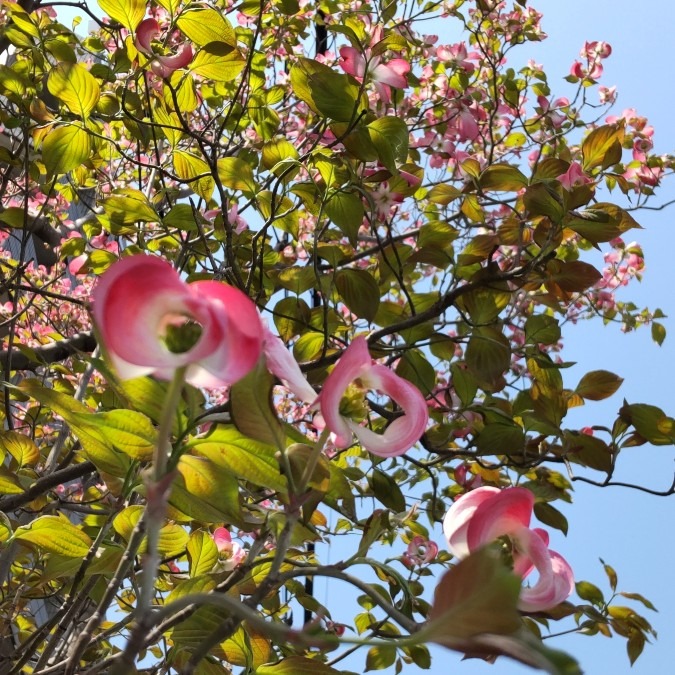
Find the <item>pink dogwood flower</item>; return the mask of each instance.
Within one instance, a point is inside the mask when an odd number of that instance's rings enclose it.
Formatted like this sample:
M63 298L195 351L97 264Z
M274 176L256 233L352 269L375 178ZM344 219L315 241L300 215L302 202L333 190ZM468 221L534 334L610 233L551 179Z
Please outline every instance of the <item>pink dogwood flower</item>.
M262 350L262 331L260 319L254 303L241 291L217 281L200 281L188 284L183 281L176 270L165 260L147 255L134 255L116 262L102 275L92 294L94 319L102 340L120 377L126 379L152 374L163 379L171 379L176 368L186 367L186 380L194 386L212 388L234 383L246 375L256 363ZM174 336L181 338L181 344L172 350L169 345ZM186 337L191 337L191 344L185 344Z
M340 48L341 59L339 64L345 72L362 81L366 78L373 83L383 102L387 105L391 100L391 87L402 89L407 88L407 80L406 75L410 72L411 66L405 59L399 58L392 59L386 63L382 63L381 56L372 56L372 48L383 39L383 28L379 26L374 29L369 47L362 51L354 47L344 46Z
M220 527L215 530L212 536L218 550L219 556L219 565L222 570L227 571L231 571L241 564L246 558L246 551L237 543L232 541L231 533L225 527Z
M402 557L402 561L405 566L409 568L426 564L434 560L438 554L438 545L434 542L420 535L416 535L411 541Z
M347 448L355 435L365 449L378 456L391 457L402 455L416 443L425 431L428 420L428 410L423 396L417 388L385 366L374 362L369 353L366 339L361 336L354 339L326 380L319 398L320 408L327 427L334 433L336 448ZM403 410L404 414L391 422L383 434L377 434L368 428L355 423L340 414L340 402L349 385L357 380L364 388L374 389L391 397Z
M136 27L136 38L134 44L139 51L151 59L150 69L160 78L169 78L173 72L190 64L194 56L192 47L187 41L180 45L177 52L173 55L169 56L158 54L151 43L161 33L159 23L153 18L146 18Z
M581 165L577 162L572 162L566 172L558 176L557 179L565 190L572 191L575 187L590 183L592 182L592 179L585 174Z
M518 487L502 489L486 486L478 488L459 497L449 509L444 519L443 528L450 552L458 558L464 558L474 551L502 537L509 537L512 547L514 572L524 579L535 567L540 577L534 585L523 589L520 596L519 608L527 613L547 610L563 602L574 590L573 571L563 557L548 548L549 537L547 532L538 528L530 529L529 525L534 505L534 494L527 489Z

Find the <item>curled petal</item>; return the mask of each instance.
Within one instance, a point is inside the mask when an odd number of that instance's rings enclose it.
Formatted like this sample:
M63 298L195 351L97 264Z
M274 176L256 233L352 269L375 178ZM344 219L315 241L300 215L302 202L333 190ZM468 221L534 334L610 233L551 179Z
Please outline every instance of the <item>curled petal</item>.
M178 274L168 262L154 256L138 255L125 258L112 265L100 279L92 294L94 318L103 342L120 377L126 379L153 373L164 379L171 378L176 368L186 367L186 380L197 387L215 387L233 383L247 373L259 358L262 346L260 319L255 306L248 297L236 289L217 282L184 283ZM187 320L198 324L201 331L195 343L183 353L171 352L163 339L168 327Z
M228 550L232 543L232 539L229 530L223 527L218 527L213 533L213 540L219 552Z
M446 514L443 523L443 530L448 543L449 550L455 556L459 558L467 557L470 553L467 540L467 533L472 518L480 504L501 492L499 488L488 486L484 486L468 492L456 499Z
M574 590L574 577L572 569L564 558L557 553L548 549L547 545L538 533L526 528L521 528L513 537L522 553L531 560L539 575L537 582L532 587L526 587L521 591L519 607L522 611L530 612L545 611L563 602Z
M365 338L357 337L345 352L327 379L319 398L322 414L327 426L335 435L335 445L339 448L347 447L352 442L352 434L356 435L363 446L373 454L388 457L401 455L413 446L424 432L428 421L428 412L424 398L417 388L381 364L374 364L370 356ZM377 434L365 427L360 426L348 420L340 414L339 409L341 399L348 386L358 378L365 386L377 390L393 399L403 409L404 415L393 421L382 434Z
M363 78L365 74L366 64L364 56L355 47L344 46L340 48L341 61L338 63L346 73L358 78Z
M372 68L371 73L373 80L399 89L403 89L407 87L407 81L406 76L410 71L410 64L402 58L390 60L387 64L379 64Z
M134 43L138 50L148 56L154 56L154 54L151 43L154 38L160 34L160 28L158 22L152 18L142 20L136 29L136 37Z
M264 336L263 348L269 370L298 398L308 403L312 403L317 399L317 394L305 378L296 361L281 339L266 329Z
M153 61L151 67L154 73L160 77L165 78L169 77L174 71L185 67L190 64L194 56L192 46L188 43L184 43L180 47L176 54L171 56L157 56Z
M528 528L534 504L534 494L525 488L515 487L501 490L489 499L482 502L477 508L472 517L467 537L467 543L470 550L474 550L500 537L509 535L523 527Z

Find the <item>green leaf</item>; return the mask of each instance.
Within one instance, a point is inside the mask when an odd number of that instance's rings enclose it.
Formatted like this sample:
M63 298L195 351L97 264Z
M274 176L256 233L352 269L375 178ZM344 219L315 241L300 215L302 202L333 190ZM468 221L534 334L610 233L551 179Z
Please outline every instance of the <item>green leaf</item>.
M368 132L372 143L376 149L381 163L393 174L398 174L397 162L402 163L406 161L409 147L409 131L405 122L399 117L388 116L379 118L367 125Z
M88 459L94 463L98 469L115 476L123 476L127 474L130 463L128 457L114 449L112 445L96 427L86 422L87 417L93 414L86 406L68 395L41 386L36 379L26 379L21 382L19 389L31 397L35 399L63 418L78 438Z
M349 122L356 116L360 89L358 83L350 76L337 73L329 67L314 60L300 57L293 66L290 73L290 80L294 93L312 109L315 113L338 121Z
M462 191L454 186L442 182L441 184L435 185L429 192L427 196L431 203L437 204L445 206L462 196Z
M651 327L651 335L653 340L660 346L662 345L665 339L666 335L666 330L665 326L661 323L653 321Z
M72 113L86 119L95 107L100 97L100 88L98 82L83 65L75 63L60 63L50 71L47 81L47 88L51 94L61 100Z
M599 401L607 398L611 396L618 390L624 380L613 373L603 370L592 371L584 375L575 389L575 393L587 400Z
M378 670L383 670L393 665L396 660L397 650L395 645L384 645L370 648L367 653L365 671Z
M565 212L560 196L550 187L543 183L537 183L526 188L523 198L525 206L532 216L548 216L552 222L557 224L563 219Z
M274 378L267 370L264 359L260 359L254 369L230 388L230 401L233 419L240 432L254 439L275 447L281 451L285 448L285 436L275 411L272 399L272 392L274 384Z
M189 567L189 574L191 578L198 577L210 573L214 568L219 558L218 550L213 538L209 533L202 530L196 530L191 534L187 544L187 555Z
M380 291L377 283L369 271L358 269L345 268L337 272L335 276L335 285L342 299L351 312L360 317L372 323L379 308L380 300Z
M6 451L14 458L20 469L27 466L34 466L40 459L40 453L38 448L34 441L26 435L12 431L0 432L0 460Z
M146 8L146 0L97 0L99 6L108 16L116 21L133 33L145 16Z
M125 225L137 222L159 222L160 218L148 199L142 192L132 189L125 189L119 191L107 198L103 200L102 205L104 212L109 218L112 223L118 225Z
M177 475L173 482L169 502L174 507L192 519L206 523L230 522L240 527L243 525L241 514L237 479L228 470L206 458L183 454L177 465Z
M365 211L362 199L358 194L351 192L338 191L332 194L330 198L326 203L324 209L326 214L335 225L346 235L353 246L356 245L357 236L364 219Z
M575 584L577 595L582 599L599 606L604 605L604 597L600 589L592 583L585 581L580 581Z
M569 228L594 244L610 241L631 229L641 229L641 227L633 217L625 210L615 205L603 202L590 205L585 211L574 212L567 216L564 222L565 227Z
M86 556L92 544L92 540L80 529L74 525L64 516L41 516L27 525L18 527L15 531L13 538L28 543L44 551L68 557L78 557L82 558Z
M189 66L190 72L219 83L231 82L241 73L247 63L240 52L229 45L222 42L211 42L201 49Z
M160 529L157 549L163 556L172 557L184 553L188 542L188 534L182 527L175 523L168 523ZM128 542L146 507L140 504L126 507L113 518L113 528L124 540ZM144 538L139 548L138 554L144 553L147 549L147 538Z
M224 43L234 48L237 44L236 34L231 24L220 12L210 8L200 9L190 9L181 13L176 22L179 29L196 45L204 47L214 42Z
M512 421L508 422L505 418L503 422L492 422L484 426L477 435L475 439L476 446L480 453L490 455L499 454L522 453L526 441L525 434L521 426Z
M506 164L501 164L497 163L487 167L480 177L479 182L480 187L485 191L493 191L516 192L528 185L528 178L516 167Z
M148 461L152 459L154 448L157 442L157 430L148 417L139 412L128 410L112 410L107 412L82 414L74 413L74 419L79 422L80 427L85 427L91 430L97 430L101 435L111 446L137 461Z
M234 190L240 190L247 194L253 195L257 190L257 184L254 178L252 167L249 163L238 157L227 157L217 160L217 172L220 180L224 187Z
M13 533L11 522L7 516L4 512L0 512L0 543L3 543L9 540Z
M585 171L587 171L598 166L603 168L607 168L620 161L621 157L621 146L624 136L624 131L623 126L613 125L605 125L592 130L584 140L581 147L583 156L583 161L582 165Z
M543 502L536 502L534 506L534 514L541 523L562 531L566 536L568 532L568 521L564 515L554 507L547 503Z
M621 418L633 425L638 433L649 442L655 445L668 445L675 444L675 419L669 417L658 407L646 404L624 404L620 412Z
M211 170L208 164L202 159L190 153L178 150L175 150L173 154L173 166L177 177L187 182L189 188L206 201L210 200L215 188L215 180L211 174Z
M21 494L24 492L24 488L21 484L15 472L11 471L5 467L0 466L0 495Z
M406 509L406 502L403 494L393 477L375 468L368 477L368 482L373 493L378 500L386 507L397 513L403 513Z
M319 658L310 658L302 656L290 656L274 664L266 664L259 666L256 670L256 675L341 675L342 671L338 671L319 660Z
M465 353L466 365L480 380L493 386L497 386L501 380L504 373L510 366L511 358L511 351L509 342L501 332L495 328L489 327L476 328L469 340Z
M558 320L551 316L543 314L528 317L525 324L525 336L527 344L542 344L549 345L556 344L560 339L561 335L561 331Z
M276 457L277 448L244 435L236 428L230 425L219 425L206 436L192 441L188 447L193 451L228 470L231 474L241 480L250 482L255 485L282 492L287 490L286 479L281 475L278 461Z
M42 147L43 160L48 172L53 176L66 173L78 167L92 155L92 139L88 132L79 125L68 125L56 126L48 133L43 142Z

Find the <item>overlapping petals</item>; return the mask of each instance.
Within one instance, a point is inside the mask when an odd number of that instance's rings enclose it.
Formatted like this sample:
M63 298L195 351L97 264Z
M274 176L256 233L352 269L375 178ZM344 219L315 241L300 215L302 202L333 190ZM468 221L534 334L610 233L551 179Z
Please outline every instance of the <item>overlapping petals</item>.
M248 373L259 358L262 348L261 323L254 303L240 291L217 281L203 281L186 284L168 262L153 256L138 255L125 258L112 265L102 276L92 294L94 319L102 340L119 375L123 380L153 373L162 379L170 379L177 368L186 366L186 380L197 387L218 387L234 383ZM199 337L186 351L176 352L170 350L166 342L167 332L174 326L180 326L187 321L197 325L200 331Z
M365 338L357 337L347 349L327 379L319 398L321 411L327 427L335 434L335 447L344 448L350 445L355 435L362 446L374 454L385 457L399 456L411 448L419 439L425 431L428 420L428 413L426 403L420 391L409 382L401 378L385 366L374 362L370 356ZM367 428L353 422L340 414L339 408L342 397L350 384L357 380L366 388L376 390L390 397L402 408L404 414L393 421L382 434L378 434Z
M231 571L240 565L246 558L246 552L240 545L233 541L230 532L226 528L220 527L213 532L213 540L218 550L219 556L219 567L225 571Z
M391 87L402 89L407 87L407 75L411 69L410 63L404 59L400 58L391 59L386 63L382 63L381 56L372 56L372 47L382 40L383 32L381 27L375 27L369 47L363 53L354 47L344 46L339 49L341 58L340 65L345 72L360 80L366 78L372 82L379 94L382 101L388 104L391 99Z
M514 546L513 555L514 572L525 579L534 568L540 576L535 584L522 590L518 607L523 611L534 612L549 609L564 601L574 591L574 581L572 569L562 556L548 548L548 534L543 530L529 528L534 502L534 495L525 488L512 488L502 489L485 486L462 495L450 508L444 519L444 531L451 554L461 558L501 537L508 536Z
M151 59L150 67L157 76L164 78L170 77L173 72L190 64L194 56L192 46L187 42L182 43L174 55L165 55L157 54L153 48L152 43L153 39L160 35L160 26L154 18L146 18L137 26L135 44L136 48Z

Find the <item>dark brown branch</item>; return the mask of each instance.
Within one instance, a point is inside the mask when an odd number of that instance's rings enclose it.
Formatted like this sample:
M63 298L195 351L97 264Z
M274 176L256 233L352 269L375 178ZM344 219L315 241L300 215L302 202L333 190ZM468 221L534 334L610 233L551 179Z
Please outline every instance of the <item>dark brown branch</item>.
M53 488L57 486L82 477L97 470L91 461L86 461L60 470L39 479L26 490L22 493L9 495L0 498L0 512L10 512L29 502Z
M675 494L675 478L668 489L660 491L634 484L616 481L597 481L581 476L573 476L571 480L574 481L579 481L599 487L623 487L636 490L657 496L669 496Z
M96 348L97 341L91 332L82 332L60 341L32 349L34 355L28 356L15 348L11 350L11 370L34 370L41 366L64 360L80 352L92 353ZM8 351L3 349L0 353L0 359L3 363L7 359Z

